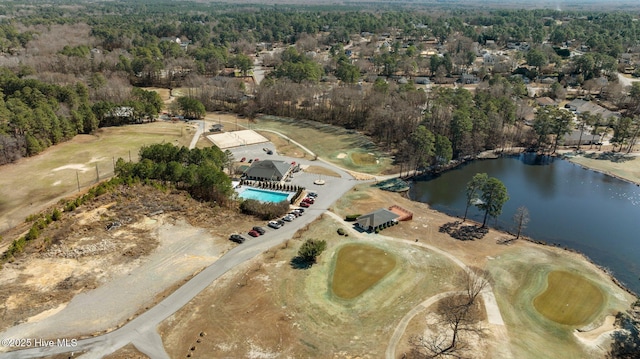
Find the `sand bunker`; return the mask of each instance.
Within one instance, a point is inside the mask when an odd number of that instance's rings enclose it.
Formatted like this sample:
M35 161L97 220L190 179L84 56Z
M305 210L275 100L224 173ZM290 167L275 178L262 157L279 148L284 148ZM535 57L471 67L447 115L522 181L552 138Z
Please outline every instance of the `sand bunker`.
M336 156L338 160L339 159L343 159L347 157L347 154L345 153L341 153Z
M51 171L55 172L63 170L67 170L69 169L84 172L88 171L90 168L83 164L70 164L62 166L61 166L54 169Z
M574 334L579 340L585 344L593 346L599 345L602 340L609 338L604 334L608 334L616 329L614 325L615 321L615 316L608 315L601 326L592 330L584 332L579 331L575 330Z

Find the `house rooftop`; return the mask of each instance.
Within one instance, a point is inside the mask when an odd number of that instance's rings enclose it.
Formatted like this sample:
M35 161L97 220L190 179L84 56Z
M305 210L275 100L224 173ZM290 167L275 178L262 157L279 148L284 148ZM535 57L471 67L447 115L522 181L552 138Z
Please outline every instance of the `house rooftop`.
M249 178L256 178L270 180L281 180L285 178L292 166L290 163L284 161L265 160L261 161L253 162L251 166L245 173Z
M356 223L362 228L366 229L371 228L375 228L381 225L392 221L398 218L399 216L398 214L386 209L382 208L377 210L361 216L356 219Z

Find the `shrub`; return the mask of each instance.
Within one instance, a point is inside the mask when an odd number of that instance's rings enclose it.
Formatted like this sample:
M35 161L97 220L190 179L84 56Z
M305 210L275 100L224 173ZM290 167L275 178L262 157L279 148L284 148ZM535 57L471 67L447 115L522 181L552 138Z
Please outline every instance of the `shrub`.
M326 241L322 240L309 239L303 243L298 252L298 257L304 261L310 263L315 263L318 256L326 249Z
M342 236L346 234L343 228L338 228L337 233Z
M355 221L359 216L360 218L361 214L350 214L345 217L345 221L349 221L350 222Z
M53 221L57 221L61 219L62 214L60 210L56 208L56 209L52 212L51 217Z
M380 229L378 228L377 229L376 227L375 232L377 235L380 231Z

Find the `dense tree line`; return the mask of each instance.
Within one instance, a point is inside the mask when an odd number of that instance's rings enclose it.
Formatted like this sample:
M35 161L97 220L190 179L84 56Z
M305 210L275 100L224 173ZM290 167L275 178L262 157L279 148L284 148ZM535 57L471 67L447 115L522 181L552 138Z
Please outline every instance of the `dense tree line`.
M227 204L232 193L231 180L223 171L226 161L226 155L215 146L202 149L194 149L190 150L185 147L177 147L170 144L156 144L140 148L140 161L136 163L127 162L120 158L116 161L116 174L123 178L136 178L142 180L156 180L174 184L176 187L187 190L193 197L214 202L223 205Z
M1 69L0 77L0 164L6 164L24 156L30 156L38 153L50 146L69 139L79 133L90 133L98 127L98 123L91 109L88 99L88 91L85 85L79 83L75 85L62 86L49 84L33 79L21 78L6 69Z

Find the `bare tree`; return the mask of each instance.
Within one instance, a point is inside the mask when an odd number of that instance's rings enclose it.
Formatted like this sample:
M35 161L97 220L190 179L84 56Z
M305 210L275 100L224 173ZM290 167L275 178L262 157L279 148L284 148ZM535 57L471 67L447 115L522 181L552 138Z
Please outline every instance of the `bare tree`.
M516 234L516 239L519 239L521 232L526 228L527 224L529 221L529 213L527 208L523 206L522 206L517 209L513 219L514 219L514 223L516 228L517 236Z
M476 298L484 289L488 283L480 274L470 270L461 277L464 287L463 291L447 297L440 301L437 308L438 321L432 331L432 336L412 336L409 341L411 348L409 358L437 358L442 357L465 358L470 345L466 339L466 335L483 335L483 329L478 326L482 311Z

